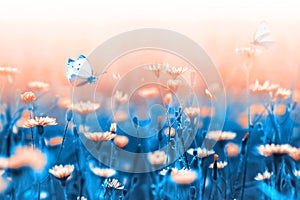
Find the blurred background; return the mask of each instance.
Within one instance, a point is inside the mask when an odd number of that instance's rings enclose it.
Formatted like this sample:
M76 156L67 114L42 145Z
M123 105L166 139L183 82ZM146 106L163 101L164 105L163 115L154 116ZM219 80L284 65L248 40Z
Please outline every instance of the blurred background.
M31 1L17 1L1 2L0 11L0 66L15 66L21 70L22 76L17 77L17 82L22 83L32 80L40 80L48 82L53 86L68 85L65 76L66 64L69 57L75 58L80 54L88 55L100 44L115 35L135 29L144 28L161 28L176 31L192 39L205 49L219 70L226 86L244 87L245 78L240 57L235 52L235 48L247 46L252 40L259 23L264 20L268 22L275 44L254 60L254 64L250 71L250 80L253 81L257 78L262 81L269 79L291 89L297 81L299 87L300 83L297 79L300 58L298 52L300 45L299 39L300 31L298 24L300 23L299 4L293 1L255 1L239 3L235 1L220 2L216 1L191 1L184 3L177 1L153 1L149 2L133 1L89 1Z

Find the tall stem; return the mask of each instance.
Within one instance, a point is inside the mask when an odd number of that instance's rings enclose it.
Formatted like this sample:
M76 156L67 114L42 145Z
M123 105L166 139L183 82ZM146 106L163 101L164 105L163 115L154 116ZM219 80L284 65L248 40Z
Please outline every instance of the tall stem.
M251 123L250 116L251 118L250 111L250 107L249 92L249 64L245 64L246 78L246 96L247 100L246 98L247 110L248 126L248 133L250 130L249 131Z

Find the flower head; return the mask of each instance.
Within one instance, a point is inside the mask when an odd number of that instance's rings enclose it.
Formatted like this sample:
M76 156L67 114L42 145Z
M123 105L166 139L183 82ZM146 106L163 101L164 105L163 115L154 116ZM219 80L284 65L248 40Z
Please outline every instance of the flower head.
M70 108L71 109L79 114L85 115L89 113L93 112L100 108L100 104L96 103L93 103L89 101L83 102L85 101L79 101L81 102L73 103Z
M74 165L64 165L66 166L60 165L55 165L55 166L51 168L53 169L49 169L49 173L50 173L58 179L63 180L64 180L68 179L74 170Z
M151 98L158 95L159 94L159 90L155 87L148 87L140 89L139 88L138 93L139 95L144 98Z
M283 88L278 88L274 95L276 99L277 98L286 99L290 97L292 93L291 90Z
M268 81L266 81L262 84L261 85L257 79L254 84L250 85L250 90L254 92L260 92L267 93L272 92L279 88L279 84L272 84Z
M236 137L236 133L232 132L224 131L211 131L209 132L208 132L206 137L209 139L215 140L216 141L227 140L231 140L235 138Z
M58 137L53 137L48 140L45 140L46 145L51 146L56 146L62 144L63 138L60 136L56 136Z
M217 168L220 169L221 169L227 166L228 163L225 161L224 162L220 161L221 162L217 162ZM213 168L213 164L215 163L211 163L209 167L209 168Z
M19 168L24 166L28 166L39 172L43 170L46 164L47 159L45 154L44 154L38 149L34 149L31 147L18 147L15 152L12 156L8 158L7 163L7 167L10 168Z
M108 132L86 132L84 133L85 137L89 139L89 140L98 141L104 141L111 140L116 137L116 134L114 134L110 132L106 131Z
M121 135L117 135L114 139L115 146L116 144L117 146L122 148L122 147L126 146L129 141L128 137Z
M34 91L43 92L48 90L49 86L49 84L41 81L31 81L33 82L29 82L28 85L29 88Z
M110 177L116 174L116 171L113 169L106 168L102 168L94 167L91 163L89 166L91 171L96 175L100 177Z
M168 65L167 64L164 68L164 71L168 73L172 78L173 79L175 79L180 75L187 71L189 69L186 67L172 67Z
M55 118L45 117L35 117L35 118L27 120L23 126L23 127L28 128L34 127L37 126L42 126L57 125L56 120Z
M242 54L249 58L253 57L254 56L262 53L262 51L254 46L250 46L246 47L236 48L235 50L237 54Z
M12 75L17 74L19 72L17 68L11 67L4 67L0 66L0 75L3 75L8 77L9 84L10 83L12 83Z
M146 66L146 69L153 72L157 78L160 76L160 73L163 69L163 65L159 64L153 64Z
M300 160L300 148L292 147L291 147L288 153L290 157L297 161Z
M26 103L31 103L36 100L36 97L34 93L32 92L26 92L22 94L21 95L21 100Z
M115 189L120 190L124 189L124 186L116 179L106 179L104 184L109 188L111 188Z
M14 67L8 67L0 66L0 75L7 75L16 74L18 71L18 69Z
M167 160L167 156L164 151L156 151L152 153L149 153L148 155L148 159L151 164L157 165L161 164L165 164Z
M167 93L164 97L164 104L165 102L168 106L172 101L172 94L171 93Z
M63 108L68 109L72 107L72 102L70 98L68 97L62 97L58 99L57 103L59 107Z
M259 153L260 154L267 157L268 156L270 156L274 154L288 154L293 152L293 147L288 144L277 145L273 144L268 144L266 145L260 145L257 149Z
M258 181L267 180L265 179L270 179L270 178L273 174L269 172L266 170L263 174L259 173L257 175L254 179Z
M230 157L233 157L238 155L240 151L240 149L238 145L234 143L230 143L232 142L228 143L225 147L226 154Z
M190 149L187 151L190 155L194 155L194 150L198 151L197 152L197 156L201 158L202 158L206 157L215 153L214 150L208 150L205 148L199 148L195 149Z
M171 178L175 183L182 184L189 184L193 182L197 177L197 173L195 171L189 170L184 168L179 170L176 168L172 168L171 177Z
M179 80L175 80L171 79L167 81L167 86L171 91L176 92L178 89L181 83L181 81Z

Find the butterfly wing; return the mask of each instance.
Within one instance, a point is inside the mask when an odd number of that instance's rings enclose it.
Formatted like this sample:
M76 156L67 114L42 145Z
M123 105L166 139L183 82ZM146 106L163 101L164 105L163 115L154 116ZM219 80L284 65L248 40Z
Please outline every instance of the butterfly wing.
M71 82L77 77L78 73L75 69L73 65L74 65L75 62L76 61L69 58L68 61L67 65L66 76L69 82Z
M262 22L261 22L254 36L254 38L252 44L266 47L267 48L271 46L274 42L273 37L272 39L270 28L269 30L268 23L264 21Z
M78 74L77 72L77 77L81 79L86 79L92 76L93 75L93 71L91 66L86 58L80 57L79 56L79 60L78 58L74 63L74 65L73 65L75 70L77 70Z

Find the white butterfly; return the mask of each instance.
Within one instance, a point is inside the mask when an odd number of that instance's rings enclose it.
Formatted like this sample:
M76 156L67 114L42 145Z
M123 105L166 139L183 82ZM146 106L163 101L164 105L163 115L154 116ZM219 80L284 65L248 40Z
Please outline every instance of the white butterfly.
M259 46L262 46L266 48L270 47L274 42L274 41L271 35L271 32L266 21L262 21L259 26L255 34L252 42L251 43L251 44Z
M76 85L77 87L82 86L88 83L90 84L96 82L98 78L98 75L93 73L93 69L84 55L79 55L76 60L68 59L66 75L68 80L70 83L74 83L76 80L80 80L82 82L80 82ZM105 73L104 71L102 74Z

